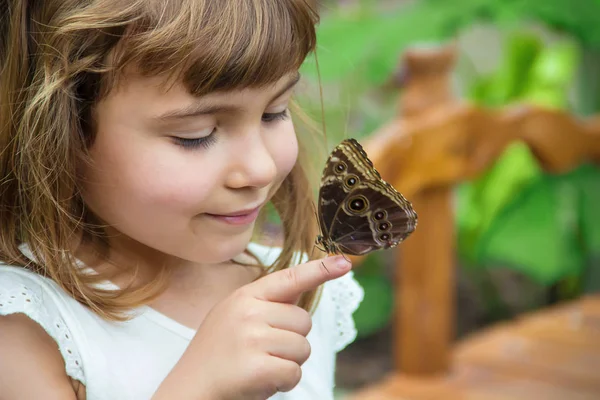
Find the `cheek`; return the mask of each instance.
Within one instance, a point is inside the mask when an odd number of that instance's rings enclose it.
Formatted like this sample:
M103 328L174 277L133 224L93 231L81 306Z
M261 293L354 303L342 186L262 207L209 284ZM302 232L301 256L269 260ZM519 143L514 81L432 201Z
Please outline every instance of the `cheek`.
M125 140L115 141L107 141L99 140L91 151L95 164L85 172L89 182L84 184L86 195L86 201L101 217L105 216L111 219L109 215L122 210L124 215L137 215L150 212L154 213L157 217L161 214L188 213L195 213L200 203L207 198L214 188L214 179L205 179L209 176L214 176L216 167L214 163L205 163L206 165L191 164L188 157L172 144L156 141L129 143ZM196 170L202 170L203 174L198 174Z
M189 155L181 155L180 149L170 149L170 152L157 150L155 156L148 160L143 160L136 164L130 166L130 178L126 185L130 185L134 193L139 193L140 201L148 201L155 205L170 208L179 208L183 210L193 208L206 199L214 189L215 180L208 178L215 175L217 166L213 163L205 163L190 159ZM142 175L144 179L136 183L135 175ZM157 162L158 158L162 162Z
M134 167L134 173L132 177L125 182L123 186L129 189L132 199L141 204L146 204L152 206L160 207L165 210L174 210L185 211L197 209L199 205L208 198L213 189L213 184L209 180L201 179L198 175L190 171L183 171L180 169L167 167L152 170L151 166L141 173L143 179L139 180L135 178L135 171L139 167ZM207 165L204 171L210 172L210 166Z
M270 147L272 156L277 168L278 174L278 184L290 173L297 161L298 155L298 142L293 125L290 121L285 123L283 128L277 132L274 133L273 137L270 141Z

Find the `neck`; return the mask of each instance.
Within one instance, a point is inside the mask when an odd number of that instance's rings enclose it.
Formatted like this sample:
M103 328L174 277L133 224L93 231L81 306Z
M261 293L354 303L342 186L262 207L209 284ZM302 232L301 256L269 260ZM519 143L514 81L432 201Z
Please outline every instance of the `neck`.
M262 269L256 259L246 251L228 262L213 264L207 264L197 263L166 254L144 245L116 231L106 232L109 240L106 244L79 242L77 246L76 257L89 267L102 274L106 274L108 279L121 288L131 284L137 286L149 283L161 269L167 268L170 273L170 288L200 287L209 282L217 282L219 278L236 272L246 280L252 280L260 276Z

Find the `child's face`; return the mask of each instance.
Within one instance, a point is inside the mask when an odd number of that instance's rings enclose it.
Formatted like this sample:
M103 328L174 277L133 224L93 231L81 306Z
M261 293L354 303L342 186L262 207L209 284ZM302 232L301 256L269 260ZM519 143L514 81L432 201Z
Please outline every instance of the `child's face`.
M182 85L177 85L166 92L159 87L161 79L130 76L96 107L97 137L90 150L92 164L84 167L84 198L87 205L106 223L129 238L151 249L186 260L202 263L213 263L226 261L242 252L251 238L256 213L247 211L264 205L291 170L297 159L298 145L291 119L280 114L287 110L296 74L289 74L272 86L259 89L247 89L224 93L215 93L199 98L191 96ZM236 217L225 218L223 215L244 214Z

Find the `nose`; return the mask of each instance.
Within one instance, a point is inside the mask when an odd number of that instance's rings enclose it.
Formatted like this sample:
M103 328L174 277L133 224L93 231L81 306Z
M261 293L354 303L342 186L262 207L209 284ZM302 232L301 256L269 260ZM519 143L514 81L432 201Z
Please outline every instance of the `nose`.
M237 189L247 187L262 188L272 183L276 176L277 170L276 164L271 152L261 135L248 135L247 137L239 141L234 153L230 155L232 162L232 167L227 180L228 187Z

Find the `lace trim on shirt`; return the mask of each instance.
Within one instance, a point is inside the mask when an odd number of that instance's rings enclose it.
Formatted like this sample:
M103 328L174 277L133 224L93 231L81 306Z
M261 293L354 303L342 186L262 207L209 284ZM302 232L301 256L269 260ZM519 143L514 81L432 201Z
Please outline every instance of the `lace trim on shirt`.
M20 283L15 287L7 288L0 286L0 315L6 315L18 313L23 313L36 322L55 340L63 357L67 374L69 376L85 385L85 377L83 371L81 358L73 341L72 334L63 320L54 309L50 310L44 306L37 294L26 285Z
M353 317L353 313L356 311L364 297L364 290L354 278L353 272L351 271L343 276L330 282L331 295L335 309L336 334L334 338L334 348L337 353L342 350L349 344L355 340L357 333Z

